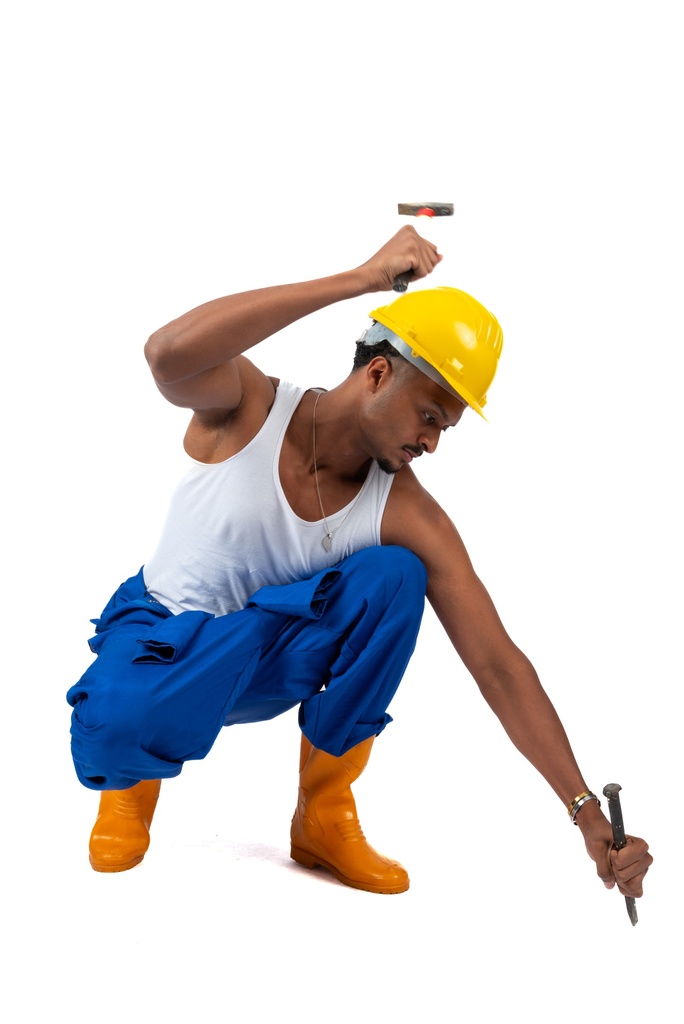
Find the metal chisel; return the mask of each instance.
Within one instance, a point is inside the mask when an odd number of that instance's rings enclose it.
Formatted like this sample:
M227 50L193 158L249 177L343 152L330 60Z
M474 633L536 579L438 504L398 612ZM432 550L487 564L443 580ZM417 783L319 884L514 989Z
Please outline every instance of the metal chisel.
M619 784L614 783L604 786L603 795L607 798L613 834L613 842L616 849L620 850L627 844L619 795L621 788ZM635 899L634 897L625 896L627 911L631 922L634 927L638 921Z

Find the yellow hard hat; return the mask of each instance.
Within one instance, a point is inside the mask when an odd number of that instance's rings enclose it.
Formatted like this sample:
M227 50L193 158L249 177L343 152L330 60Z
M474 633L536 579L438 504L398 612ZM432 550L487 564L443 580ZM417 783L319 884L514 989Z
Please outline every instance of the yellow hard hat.
M375 322L364 334L364 343L370 346L385 338L407 359L439 384L460 397L484 419L483 407L486 403L488 390L495 375L503 343L503 335L498 321L484 306L467 293L451 287L439 287L405 293L388 305L380 307L369 313Z

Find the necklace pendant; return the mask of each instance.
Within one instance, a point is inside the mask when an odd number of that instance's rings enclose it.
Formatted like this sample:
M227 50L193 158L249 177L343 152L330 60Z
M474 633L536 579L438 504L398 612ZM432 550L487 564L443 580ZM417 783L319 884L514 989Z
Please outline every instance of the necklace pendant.
M332 549L333 533L327 533L323 539L322 543L326 551L330 552Z

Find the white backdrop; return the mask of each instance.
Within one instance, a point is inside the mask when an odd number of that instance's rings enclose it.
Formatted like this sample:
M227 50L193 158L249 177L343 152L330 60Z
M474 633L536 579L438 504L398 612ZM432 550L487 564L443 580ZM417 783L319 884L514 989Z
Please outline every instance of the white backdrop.
M332 1021L398 1019L489 1021L512 1011L529 1022L665 1019L675 998L675 954L667 937L678 924L677 855L684 836L672 807L681 778L681 418L681 67L674 3L580 0L571 6L532 0L435 3L261 4L122 2L114 6L66 0L25 5L5 17L0 68L3 79L4 420L5 862L8 999L13 1022L65 1010L73 1022L207 1019L262 1021L291 1012ZM89 624L116 585L149 558L179 466L186 415L158 397L141 352L152 329L220 293L325 275L361 263L401 226L397 202L453 201L456 215L431 226L445 258L429 282L470 290L497 314L506 338L486 424L470 415L417 471L452 514L512 636L533 660L564 722L590 785L621 782L627 829L649 838L656 860L632 930L619 894L603 890L557 798L509 743L429 614L388 728L355 792L370 842L408 865L411 892L390 899L359 893L289 864L287 839L296 788L298 733L295 715L224 733L209 757L163 788L150 853L141 867L122 876L96 876L87 865L87 840L98 798L78 785L69 759L66 690L88 664ZM302 383L332 387L349 370L354 341L381 297L369 296L323 311L263 344L253 357L266 371Z

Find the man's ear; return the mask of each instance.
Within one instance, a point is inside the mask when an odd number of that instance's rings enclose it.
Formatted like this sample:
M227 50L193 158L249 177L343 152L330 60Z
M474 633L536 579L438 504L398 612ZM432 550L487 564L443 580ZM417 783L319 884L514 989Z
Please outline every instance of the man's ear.
M393 367L391 361L384 356L375 356L366 367L366 380L371 391L374 391L384 384L389 383L393 373Z

